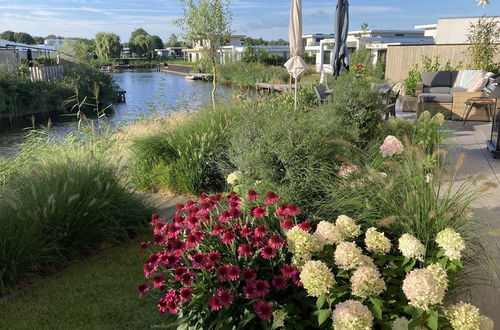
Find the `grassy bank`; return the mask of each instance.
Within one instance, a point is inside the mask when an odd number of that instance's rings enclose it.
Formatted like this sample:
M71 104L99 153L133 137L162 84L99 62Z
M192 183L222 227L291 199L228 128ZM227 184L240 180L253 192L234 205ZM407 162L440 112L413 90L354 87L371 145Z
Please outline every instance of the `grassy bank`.
M23 147L17 157L1 160L0 177L0 266L0 289L3 293L21 280L30 280L35 277L58 270L71 260L89 253L103 244L129 241L135 235L143 230L152 210L144 200L128 188L127 182L122 179L122 171L116 162L110 161L109 145L105 136L93 136L82 141L77 133L65 139L56 141L45 135L33 136Z
M17 71L9 72L0 69L0 116L4 116L8 118L13 118L22 116L26 114L52 112L66 110L71 110L75 102L65 102L78 93L80 101L85 99L87 103L92 104L99 102L108 103L113 101L115 97L112 85L111 77L87 66L70 63L64 63L65 75L59 78L48 81L32 82L27 72L23 68Z
M156 302L145 299L137 299L137 285L144 279L141 264L145 255L139 253L138 245L140 241L135 239L132 243L117 247L109 248L96 255L89 257L82 261L71 264L69 268L46 279L38 281L35 286L27 289L7 300L0 300L0 327L7 329L146 329L158 324L162 324L168 320L156 311Z

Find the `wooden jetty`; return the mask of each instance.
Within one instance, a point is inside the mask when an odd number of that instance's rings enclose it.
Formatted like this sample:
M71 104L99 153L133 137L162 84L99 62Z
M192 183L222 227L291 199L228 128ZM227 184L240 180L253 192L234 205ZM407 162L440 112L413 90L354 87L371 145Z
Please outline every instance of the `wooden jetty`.
M256 85L256 89L259 90L273 91L282 92L295 89L294 88L294 86L286 84L279 84L261 83L257 83Z
M120 88L116 90L116 102L119 103L125 103L126 101L126 96L125 98L126 92L126 91Z
M197 74L192 74L185 76L185 79L188 80L200 80L211 81L212 79L212 75L210 74L205 74L195 73Z

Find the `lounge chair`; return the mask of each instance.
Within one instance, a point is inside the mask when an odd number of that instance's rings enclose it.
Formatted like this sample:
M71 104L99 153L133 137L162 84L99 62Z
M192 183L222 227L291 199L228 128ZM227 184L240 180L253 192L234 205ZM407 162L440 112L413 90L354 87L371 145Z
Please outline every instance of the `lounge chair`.
M325 86L323 85L317 85L313 87L317 96L319 106L320 105L326 103L324 102L331 103L331 93L328 93Z

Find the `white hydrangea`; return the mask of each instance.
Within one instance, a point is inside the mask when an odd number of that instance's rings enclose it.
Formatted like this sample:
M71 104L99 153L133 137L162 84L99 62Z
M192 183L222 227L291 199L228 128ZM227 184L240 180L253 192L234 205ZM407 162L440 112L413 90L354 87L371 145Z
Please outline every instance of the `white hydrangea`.
M336 282L333 274L330 270L327 265L320 261L307 261L301 270L300 275L300 279L304 287L310 296L317 297L323 294L327 294Z
M281 309L273 311L273 322L272 327L273 329L277 329L281 327L284 327L284 323L288 315L287 311L284 309Z
M376 268L376 266L372 258L370 257L365 255L361 255L359 259L359 262L358 267L360 267L362 266Z
M336 305L332 315L333 321L333 326L335 330L371 330L373 326L373 316L368 308L357 301L351 300L346 301Z
M448 287L448 278L446 270L444 267L437 263L435 263L426 267L427 270L429 270L436 280L439 286L446 292L446 291Z
M372 267L362 266L355 271L351 277L351 284L352 294L359 297L364 298L371 296L379 295L381 293L387 288L384 281L381 277L380 273L377 269Z
M235 185L240 182L243 176L243 173L240 171L236 171L228 175L226 180L229 185Z
M326 221L322 221L318 223L316 230L314 234L319 240L323 242L324 245L331 245L340 243L343 239L342 240L342 236L337 228L333 223Z
M481 316L478 308L471 304L462 301L445 309L444 313L451 325L454 330L483 330L480 328L481 324Z
M392 326L392 330L408 330L408 326L410 322L411 321L404 317L399 317L394 321Z
M445 255L452 260L460 260L461 256L461 252L465 249L465 243L463 239L459 233L450 228L446 228L437 234L436 238L436 242L438 246L445 250Z
M366 231L365 236L365 240L366 249L371 252L380 255L384 255L389 252L391 248L391 244L390 240L386 237L384 233L376 231L376 228L372 227Z
M489 317L482 315L480 317L480 330L494 330L494 322Z
M362 252L360 248L356 246L356 244L352 242L341 242L337 247L334 253L334 259L338 267L345 270L351 270L355 269L360 266L361 261L362 257Z
M426 269L416 269L407 274L403 282L402 289L410 304L416 307L427 311L431 305L440 304L444 297L445 292L438 282L438 281L430 271Z
M340 233L344 239L347 239L356 237L360 235L361 233L361 229L359 225L357 225L353 219L345 215L340 215L336 220L335 224Z
M399 239L398 243L398 248L402 255L409 258L414 258L418 260L423 261L425 254L426 249L424 245L415 237L409 234L403 234Z
M305 261L309 260L314 252L321 251L323 248L323 246L317 237L303 230L300 227L296 226L290 230L286 232L288 246L290 251L293 255L292 262L297 266L302 266Z

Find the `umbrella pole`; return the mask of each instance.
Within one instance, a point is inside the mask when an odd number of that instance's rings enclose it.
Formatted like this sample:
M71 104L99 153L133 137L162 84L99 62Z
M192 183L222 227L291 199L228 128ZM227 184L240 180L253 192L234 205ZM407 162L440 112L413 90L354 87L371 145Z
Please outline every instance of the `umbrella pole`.
M295 112L297 109L297 85L298 87L297 80L299 79L295 78L295 96L294 100L295 104L294 108L295 106Z

